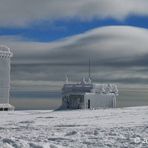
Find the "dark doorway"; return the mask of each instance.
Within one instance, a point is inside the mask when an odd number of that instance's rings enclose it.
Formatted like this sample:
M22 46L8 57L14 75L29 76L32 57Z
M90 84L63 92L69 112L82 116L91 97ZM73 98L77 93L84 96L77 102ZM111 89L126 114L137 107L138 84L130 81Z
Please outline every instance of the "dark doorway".
M88 100L88 109L90 109L90 100Z
M8 111L8 108L4 108L4 111Z

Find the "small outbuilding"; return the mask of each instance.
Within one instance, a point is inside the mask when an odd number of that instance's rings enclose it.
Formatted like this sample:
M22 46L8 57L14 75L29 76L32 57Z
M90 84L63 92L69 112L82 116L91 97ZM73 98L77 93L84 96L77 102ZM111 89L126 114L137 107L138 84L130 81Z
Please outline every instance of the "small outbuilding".
M84 78L80 83L70 83L67 81L66 80L66 84L63 85L62 92L62 108L65 109L88 109L107 108L115 108L116 106L116 97L118 94L118 90L116 85L114 84L95 84L91 82L91 79L89 79L87 83Z

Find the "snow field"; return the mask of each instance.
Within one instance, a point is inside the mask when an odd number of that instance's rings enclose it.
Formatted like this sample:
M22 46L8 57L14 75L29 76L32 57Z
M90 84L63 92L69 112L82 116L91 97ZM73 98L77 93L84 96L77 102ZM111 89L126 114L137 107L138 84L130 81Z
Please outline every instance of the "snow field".
M60 148L64 147L73 148L106 148L113 147L111 148L128 147L133 148L137 147L142 148L140 147L147 148L148 146L148 107L132 107L134 108L111 109L87 110L63 111L39 111L22 111L4 112L0 112L0 147L5 148Z

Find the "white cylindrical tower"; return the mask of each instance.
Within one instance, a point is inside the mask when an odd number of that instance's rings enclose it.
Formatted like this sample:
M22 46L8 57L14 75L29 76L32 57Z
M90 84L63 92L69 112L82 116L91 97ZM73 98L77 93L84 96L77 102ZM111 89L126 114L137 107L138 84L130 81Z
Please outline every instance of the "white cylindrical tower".
M6 46L0 45L0 110L13 110L14 108L13 106L9 104L9 99L10 83L10 59L13 55L9 48Z

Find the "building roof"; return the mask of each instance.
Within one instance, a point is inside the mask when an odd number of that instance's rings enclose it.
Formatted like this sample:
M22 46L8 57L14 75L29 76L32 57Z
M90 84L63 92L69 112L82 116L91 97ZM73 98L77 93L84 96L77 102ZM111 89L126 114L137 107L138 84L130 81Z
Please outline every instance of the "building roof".
M114 84L103 84L89 83L82 81L79 83L72 83L64 84L63 88L62 89L62 93L65 94L71 94L80 93L82 94L91 92L93 93L97 93L102 94L100 93L107 94L114 93L112 94L118 95L118 89L116 85Z
M4 45L0 45L0 57L12 57L13 55L11 51L10 52L10 48Z
M0 45L0 51L9 52L10 52L10 48L4 45Z
M91 92L91 90L93 87L93 85L91 84L64 84L62 91L64 93L80 93Z

